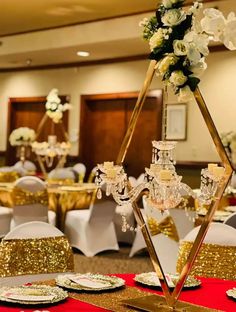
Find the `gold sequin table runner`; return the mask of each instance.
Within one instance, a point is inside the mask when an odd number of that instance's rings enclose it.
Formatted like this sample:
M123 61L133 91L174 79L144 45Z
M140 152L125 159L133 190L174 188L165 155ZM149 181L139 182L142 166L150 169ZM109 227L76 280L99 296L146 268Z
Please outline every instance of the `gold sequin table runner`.
M90 304L97 307L106 309L110 311L119 312L128 312L137 311L132 308L124 304L123 301L126 301L130 299L136 299L146 297L145 300L149 300L149 296L152 301L154 296L153 292L149 292L148 290L143 291L133 286L127 286L127 285L123 288L105 292L93 292L95 293L87 292L77 292L69 291L69 297L76 300ZM36 284L42 284L46 285L55 286L55 280L48 281L44 281L33 283ZM208 312L217 311L221 312L223 310L217 310L205 307L201 305L203 310ZM192 308L196 307L196 304L191 304ZM79 305L78 310L79 312ZM91 310L92 312L92 307Z

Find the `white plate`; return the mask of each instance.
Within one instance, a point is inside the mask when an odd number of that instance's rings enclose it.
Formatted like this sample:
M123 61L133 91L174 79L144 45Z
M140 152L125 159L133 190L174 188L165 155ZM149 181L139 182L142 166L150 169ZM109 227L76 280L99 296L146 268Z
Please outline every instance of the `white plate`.
M33 305L40 304L50 304L58 302L63 300L67 298L68 296L67 292L63 290L58 287L54 287L43 285L31 285L27 286L4 287L0 288L0 301L10 302L14 303L23 304L29 304Z
M70 289L86 291L100 291L113 289L121 287L125 285L125 281L122 279L115 276L109 276L100 274L96 274L89 273L85 274L77 274L61 275L56 278L56 284L59 286L66 287L64 288Z
M156 287L161 287L161 285L158 277L157 276L156 272L150 272L146 273L143 273L136 275L134 279L135 281L145 285ZM186 282L185 283L184 288L192 288L200 286L201 282L201 281L192 277L188 277ZM179 276L177 275L169 274L165 274L167 281L168 285L170 288L174 288L176 283L177 283Z

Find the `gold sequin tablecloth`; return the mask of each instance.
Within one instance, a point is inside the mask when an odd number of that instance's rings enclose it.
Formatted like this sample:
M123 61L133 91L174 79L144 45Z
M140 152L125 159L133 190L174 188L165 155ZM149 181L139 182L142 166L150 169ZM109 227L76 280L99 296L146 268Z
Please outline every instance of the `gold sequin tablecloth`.
M96 192L97 188L95 184L91 183L85 183L81 184L77 184L62 186L64 185L48 185L47 189L48 197L48 201L49 209L55 211L57 215L57 226L63 231L66 212L70 210L83 209L89 208L90 203L94 200L96 196ZM14 197L13 195L14 183L0 183L0 206L9 207L14 207Z

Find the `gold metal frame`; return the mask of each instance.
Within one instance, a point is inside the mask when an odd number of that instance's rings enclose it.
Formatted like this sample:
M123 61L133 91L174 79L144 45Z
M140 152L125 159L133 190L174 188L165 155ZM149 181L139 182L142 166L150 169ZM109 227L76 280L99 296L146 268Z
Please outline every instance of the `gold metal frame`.
M49 118L49 116L45 113L39 124L39 125L36 131L36 135L35 140L37 140L37 139L41 133L45 124ZM39 155L37 155L37 160L39 164L41 170L43 174L45 179L47 178L47 173L45 165L41 156ZM58 126L60 126L61 130L66 141L69 141L69 136L65 129L63 122L62 121L58 123ZM63 168L65 164L67 156L65 155L63 156L62 156L57 165L56 168ZM53 122L52 120L51 122Z
M163 301L162 304L163 310L159 311L168 311L172 310L179 311L176 307L179 303L178 299L179 297L185 282L190 272L196 257L199 251L215 212L223 195L225 189L229 181L233 171L232 167L224 148L219 135L212 119L200 90L197 88L193 94L209 131L218 153L225 168L225 174L224 181L218 188L217 193L210 206L207 214L201 226L198 234L193 244L193 246L176 286L173 291L169 288L162 267L148 231L147 226L139 209L136 203L133 204L134 215L145 239L152 263L156 272L161 272L161 277L160 282L166 301L166 305L163 306ZM139 115L140 114L144 103L157 66L157 61L152 60L147 71L145 80L141 90L131 117L127 131L122 143L116 162L118 164L122 164L124 161L133 136ZM145 310L145 304L140 305L142 300L138 299L133 306L135 307L139 306L140 308ZM155 311L157 305L153 303L153 309L150 310L150 300L146 305L146 311ZM185 303L186 310L189 304ZM202 311L202 307L199 307L199 311ZM190 308L188 311L193 311Z

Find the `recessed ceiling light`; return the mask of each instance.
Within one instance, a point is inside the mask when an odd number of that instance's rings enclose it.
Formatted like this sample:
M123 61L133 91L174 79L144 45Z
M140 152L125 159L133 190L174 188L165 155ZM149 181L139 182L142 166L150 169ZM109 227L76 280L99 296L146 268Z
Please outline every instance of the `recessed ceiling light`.
M91 54L89 52L85 51L79 51L78 50L77 55L83 57L87 57Z
M32 59L27 59L26 61L26 65L29 66L32 64Z

